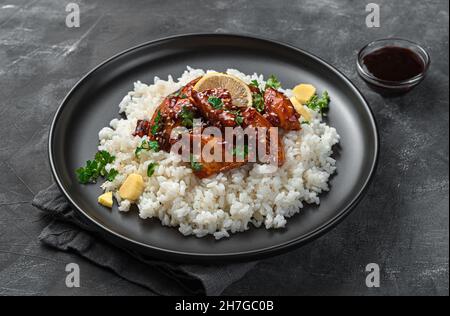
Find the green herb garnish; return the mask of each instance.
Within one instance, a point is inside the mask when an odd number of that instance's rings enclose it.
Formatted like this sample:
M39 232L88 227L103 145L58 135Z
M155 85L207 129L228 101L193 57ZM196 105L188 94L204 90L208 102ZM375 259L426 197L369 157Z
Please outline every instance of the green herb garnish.
M151 133L154 135L156 135L160 127L160 122L162 117L160 111L158 111L156 118L155 116L154 124L151 128Z
M187 97L187 95L185 94L183 94L179 97L182 99L186 99Z
M111 182L112 181L113 181L118 174L119 172L115 169L111 169L107 175L106 176L106 180Z
M302 121L301 124L310 125L310 122L308 121Z
M248 145L244 145L244 146L235 147L232 152L233 156L244 159L244 158L248 156Z
M105 177L109 181L113 181L118 172L116 169L112 169L108 172L105 168L107 164L111 163L116 159L108 152L103 150L96 153L94 160L88 160L85 167L81 167L75 170L78 177L79 182L83 184L91 183L95 183L99 176Z
M95 182L99 176L98 166L98 162L94 160L95 161L88 160L86 163L86 167L81 167L75 170L78 177L78 181L83 184L86 184L91 182Z
M249 85L259 89L259 84L257 80L255 79L251 81Z
M244 119L241 114L241 110L228 110L229 113L235 115L235 122L239 125L241 125L242 124Z
M181 124L185 127L189 128L193 127L193 125L194 113L185 106L183 106L181 112L180 111L180 116L182 119L182 120Z
M315 111L319 111L322 115L329 109L330 98L328 92L326 91L325 90L320 98L316 95L311 98L306 104L307 107Z
M253 107L259 112L263 112L265 105L263 95L259 93L253 93L252 96L253 102Z
M142 150L152 150L156 152L160 151L159 150L159 144L158 142L153 140L151 141L146 140L144 139L141 143L136 149L135 152L135 156L138 157Z
M212 96L208 98L208 103L210 103L214 109L219 110L217 109L222 109L223 105L223 103L221 99L217 97L212 97Z
M196 161L195 160L194 156L191 154L190 158L191 168L195 171L200 171L202 168L203 167L202 164Z
M236 114L235 121L238 125L242 125L244 118L240 115L238 114L237 116Z
M278 80L274 75L271 75L266 82L266 84L265 89L270 88L277 90L278 89L281 87L281 83Z
M174 92L167 97L179 97L181 92L181 90L178 90Z
M162 117L161 114L161 113L162 112L158 111L157 116L156 116L154 121L157 125L160 121Z
M235 115L240 115L241 114L241 110L229 110L228 112Z
M150 177L154 174L155 170L158 165L157 163L150 163L147 168L147 176Z

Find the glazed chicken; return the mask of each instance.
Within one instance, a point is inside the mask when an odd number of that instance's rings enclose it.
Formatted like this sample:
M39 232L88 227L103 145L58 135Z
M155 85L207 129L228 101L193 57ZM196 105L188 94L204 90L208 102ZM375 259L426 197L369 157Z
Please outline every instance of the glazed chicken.
M214 145L222 149L222 161L207 161L202 157L193 157L194 150L191 146L191 167L195 175L200 178L206 178L218 173L241 167L250 161L248 156L253 156L246 153L242 159L233 159L229 161L225 159L225 153L230 152L235 144L227 144L222 138L211 135L197 134L192 132L194 118L201 120L200 128L217 127L222 130L227 127L258 128L265 128L265 135L257 135L260 130L253 136L258 138L255 142L247 137L245 141L250 144L255 144L258 148L262 147L268 157L268 162L282 166L285 161L285 155L282 135L278 135L276 153L271 153L271 140L277 135L272 135L273 131L272 127L279 127L285 130L300 130L299 116L289 99L282 93L269 87L263 92L253 86L249 86L252 93L257 93L263 96L264 106L261 112L252 107L237 107L233 105L232 97L228 90L220 88L210 89L199 92L193 89L195 85L201 78L197 78L186 85L177 92L165 98L154 113L150 120L138 120L134 134L132 135L142 137L147 135L150 140L158 142L160 149L169 152L179 138L172 136L172 131L178 127L188 128L190 141L200 146L199 153L206 146Z
M271 122L273 126L280 127L286 130L300 130L299 115L293 106L290 100L282 93L276 90L271 88L267 88L264 93L265 117Z
M244 128L251 127L255 128L262 127L266 128L267 130L265 137L260 138L258 134L257 136L259 141L258 144L260 146L264 146L265 148L266 155L270 155L271 151L270 152L271 141L270 143L271 135L272 137L270 128L273 127L269 121L262 115L258 111L253 108L246 108L242 113L243 120L243 124L242 124ZM283 142L281 136L282 135L278 135L278 140L277 144L278 146L277 151L277 155L270 158L271 162L275 162L278 166L282 166L285 161L285 156Z
M196 143L200 144L201 150L207 145L211 146L213 148L214 144L220 146L222 155L221 161L206 161L204 157L192 157L191 166L195 175L200 178L206 178L211 176L220 172L224 172L230 170L243 166L247 163L247 157L244 157L243 161L237 161L225 162L225 156L228 150L229 153L229 148L226 142L221 138L208 135L196 135L190 134L191 142L195 143L196 137L199 141Z
M193 99L203 117L213 126L219 127L235 127L237 114L229 111L233 109L231 102L231 96L227 90L223 89L213 89L200 92L193 91L192 95ZM212 97L217 98L221 100L222 104L220 108L216 107L208 101Z
M150 121L142 120L138 121L137 124L136 129L133 135L141 137L148 135L149 139L158 141L160 149L169 152L172 145L179 139L172 139L171 136L174 129L183 125L182 113L188 113L194 117L198 117L197 108L191 101L192 88L198 80L197 79L190 82L179 91L178 95L174 95L166 97L154 113Z

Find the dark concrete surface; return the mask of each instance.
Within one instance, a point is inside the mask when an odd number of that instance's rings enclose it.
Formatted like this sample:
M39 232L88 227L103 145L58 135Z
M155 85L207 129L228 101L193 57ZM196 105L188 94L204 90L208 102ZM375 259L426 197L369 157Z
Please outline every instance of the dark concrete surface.
M68 1L46 0L0 0L0 295L152 295L148 291L71 254L55 252L40 245L36 237L49 221L30 205L33 195L52 183L47 156L47 134L53 114L66 93L90 69L113 54L143 42L175 34L198 32L225 32L249 34L279 40L308 50L324 58L350 77L368 99L374 111L381 133L381 154L379 168L374 182L363 201L347 219L328 234L298 250L264 261L244 278L227 289L224 294L233 295L315 295L449 295L449 168L448 159L449 79L448 75L449 5L448 0L418 1L407 0L343 1L319 0L293 1L122 1L118 0L76 1L81 7L81 27L69 29L65 25L65 7ZM356 74L355 59L358 49L371 40L389 36L403 37L419 42L430 52L433 61L428 79L409 94L399 98L385 99L368 89ZM77 290L65 287L65 265L71 262L80 263L82 287ZM365 5L369 2L379 3L381 10L381 28L370 29L365 26ZM381 288L367 288L365 284L365 266L373 261L381 266Z

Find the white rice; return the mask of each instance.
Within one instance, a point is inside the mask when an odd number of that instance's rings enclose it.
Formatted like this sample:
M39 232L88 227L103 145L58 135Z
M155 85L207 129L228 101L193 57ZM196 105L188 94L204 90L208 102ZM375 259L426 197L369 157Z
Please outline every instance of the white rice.
M155 77L154 85L147 85L138 81L134 85L134 90L128 93L119 105L120 111L126 114L127 119L115 119L110 122L110 127L103 128L99 133L100 144L98 150L106 150L116 157L115 162L106 168L115 168L119 173L112 182L105 182L101 187L106 191L112 191L119 204L119 211L129 211L131 201L121 200L117 191L127 176L132 173L141 174L145 182L145 191L137 202L140 217L144 219L157 217L163 225L178 227L181 234L202 237L212 233L216 239L230 236L230 233L241 232L249 229L250 223L259 228L262 224L266 229L285 227L288 218L299 212L305 203L320 204L319 193L329 190L328 184L329 176L335 172L335 160L331 158L333 145L339 142L339 136L335 129L322 122L319 114L314 112L310 124L302 124L302 130L286 133L283 137L286 155L286 163L274 174L264 174L266 166L255 163L201 180L197 178L177 154L163 152L143 151L138 159L134 156L135 148L141 143L141 138L132 136L138 119L148 119L165 97L197 77L204 75L205 70L188 68L176 82L170 75L167 81ZM262 87L265 83L262 75L246 75L234 69L228 69L227 73L238 77L248 83L255 78ZM147 165L155 161L158 165L151 178L146 175ZM289 90L281 90L289 96L293 93Z

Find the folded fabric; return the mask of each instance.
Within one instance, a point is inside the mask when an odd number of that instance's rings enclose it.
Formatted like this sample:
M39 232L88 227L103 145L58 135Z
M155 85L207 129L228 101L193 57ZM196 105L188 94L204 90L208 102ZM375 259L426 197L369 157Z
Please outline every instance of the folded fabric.
M54 219L41 233L39 238L44 244L63 251L73 252L90 261L100 266L108 269L125 279L145 287L160 295L219 295L230 285L241 278L258 263L251 262L214 265L182 264L162 261L148 257L131 250L119 248L102 238L102 234L98 234L91 223L74 209L59 189L55 183L48 188L38 193L33 200L33 205Z

